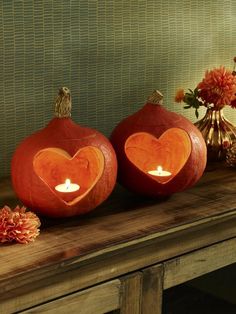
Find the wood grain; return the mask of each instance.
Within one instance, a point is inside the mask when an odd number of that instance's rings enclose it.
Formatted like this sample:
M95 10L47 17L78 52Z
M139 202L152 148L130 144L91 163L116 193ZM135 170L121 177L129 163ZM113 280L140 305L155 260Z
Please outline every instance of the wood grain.
M16 244L10 245L1 245L0 254L0 306L10 311L22 310L27 307L54 299L62 296L66 293L71 293L125 274L175 257L232 237L236 236L236 211L235 206L236 172L231 169L220 169L205 174L196 186L184 192L174 195L168 199L154 200L138 197L118 186L111 197L105 203L92 213L83 217L62 220L42 219L41 235L33 244L25 245ZM3 206L8 199L11 204L18 203L9 186L9 181L1 181L2 189L0 193L0 198Z
M218 269L234 263L236 262L236 237L223 242L196 251L170 260L164 263L164 270L165 268L164 277L164 290L174 286L195 278Z
M54 221L54 225L47 227L47 221L45 228L44 219L42 228L41 235L36 242L27 246L18 245L2 246L1 253L2 267L0 269L0 280L4 279L29 270L42 267L46 265L60 262L61 263L75 256L83 256L110 247L124 243L129 246L129 241L137 240L150 235L155 237L157 233L160 235L167 230L170 232L173 228L182 226L183 228L187 228L189 223L217 215L234 210L233 203L230 207L224 200L223 196L219 199L209 199L209 197L196 196L198 189L203 190L201 183L198 186L188 191L174 195L169 199L165 201L158 201L139 199L123 190L119 190L109 201L91 215L66 220ZM232 192L236 190L236 175L223 179L221 185L221 194L227 194L230 188L232 198ZM209 186L206 186L203 191L209 190ZM15 258L16 263L12 259L13 254ZM20 257L24 255L24 260Z
M95 256L87 260L70 264L69 261L67 266L70 270L63 272L64 268L58 270L49 268L46 272L41 273L45 268L25 273L18 277L15 277L14 281L8 282L4 289L8 289L0 295L0 314L2 308L6 309L9 313L37 304L51 300L64 295L96 284L148 266L194 250L226 238L231 238L235 233L236 219L232 220L230 216L228 220L212 221L205 225L198 225L190 230L185 230L150 240L140 244L133 245L132 248L128 247L121 248L115 252L109 252L100 256Z
M138 273L131 274L121 279L122 283L121 299L120 310L120 314L141 314L141 303L142 287L141 283L142 281L142 277L141 273L137 272Z
M163 267L162 263L157 265L153 266L143 270L142 273L143 273L142 288L142 314L161 314L162 312L162 305L163 283Z
M74 314L102 314L119 308L120 304L120 298L121 282L118 280L113 280L113 281L90 288L83 291L75 293L42 305L20 312L20 313L24 314L37 313L63 314L67 313Z

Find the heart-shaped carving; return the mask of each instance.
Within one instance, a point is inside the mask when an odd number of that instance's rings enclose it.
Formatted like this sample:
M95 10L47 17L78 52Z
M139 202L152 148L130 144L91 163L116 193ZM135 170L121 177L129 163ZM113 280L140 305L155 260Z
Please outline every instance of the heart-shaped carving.
M93 188L100 178L104 169L104 157L102 152L98 148L91 146L87 146L78 150L72 158L65 150L57 148L48 148L40 150L34 157L33 166L35 172L48 188L62 200L69 205L73 205L79 201L82 198ZM55 188L57 185L65 183L65 179L69 179L73 183L77 183L80 187L78 191L66 193L56 191Z
M155 136L145 132L134 133L125 141L125 152L128 159L140 170L158 182L163 184L168 182L174 178L184 166L190 156L192 147L188 133L182 129L176 128L170 128L161 135L158 140ZM163 170L172 173L168 176L154 175L149 174L148 171L156 170L158 166L161 166Z

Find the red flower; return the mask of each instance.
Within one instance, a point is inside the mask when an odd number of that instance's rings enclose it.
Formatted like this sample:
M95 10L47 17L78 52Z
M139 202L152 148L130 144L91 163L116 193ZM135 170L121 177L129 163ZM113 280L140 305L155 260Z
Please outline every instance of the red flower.
M38 217L34 213L30 212L26 212L26 208L17 206L13 211L8 206L4 206L0 211L0 243L9 242L15 241L21 243L28 243L33 241L39 234L40 221Z
M234 98L236 91L236 76L233 75L231 71L227 70L223 67L219 67L221 68L214 69L210 71L206 71L204 79L197 86L200 90L199 95L204 102L208 104L213 104L215 109L220 109L227 105L231 105L231 102Z
M233 108L236 108L236 96L231 102L230 106Z

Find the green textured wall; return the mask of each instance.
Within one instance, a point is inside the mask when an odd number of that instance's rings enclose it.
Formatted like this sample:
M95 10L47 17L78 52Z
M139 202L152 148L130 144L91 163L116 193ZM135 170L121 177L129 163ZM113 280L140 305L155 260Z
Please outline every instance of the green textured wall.
M167 108L183 113L193 121L193 113L183 111L179 105L173 104L174 91L179 87L193 87L203 76L205 69L223 64L232 68L232 59L236 53L235 45L236 39L236 1L230 0L94 0L17 1L2 0L0 4L0 83L1 97L0 112L1 116L0 133L0 177L9 174L11 156L17 144L25 137L46 124L52 116L52 103L59 87L66 86L71 89L73 100L73 117L75 121L98 129L108 135L119 120L138 109L153 89L160 89L164 94ZM236 117L231 108L230 116Z

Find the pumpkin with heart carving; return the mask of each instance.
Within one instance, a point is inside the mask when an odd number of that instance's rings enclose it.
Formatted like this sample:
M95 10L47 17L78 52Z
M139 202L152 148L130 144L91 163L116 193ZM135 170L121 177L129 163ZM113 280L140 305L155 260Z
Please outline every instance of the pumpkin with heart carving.
M24 140L18 147L13 155L11 173L13 188L23 204L40 214L53 217L66 217L83 214L90 211L95 208L105 200L110 194L115 186L117 171L117 162L114 150L108 139L99 132L93 129L86 127L82 127L71 120L71 98L69 88L63 87L59 91L55 104L55 116L45 128L35 133Z
M194 185L202 175L206 165L206 145L200 131L187 119L181 115L167 110L162 105L162 94L158 91L154 91L147 101L143 108L132 115L126 118L118 124L111 134L111 141L116 152L118 161L118 178L119 182L129 189L140 194L157 197L168 195L181 191Z

